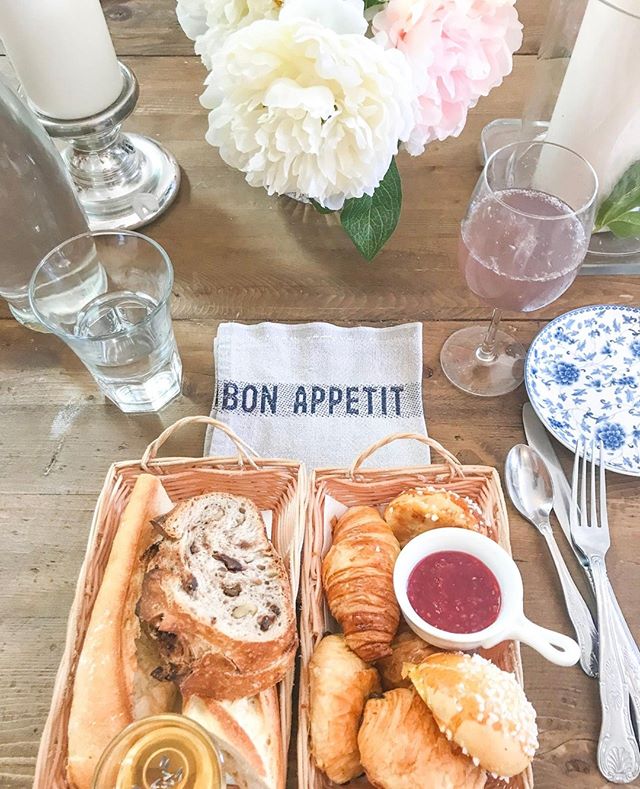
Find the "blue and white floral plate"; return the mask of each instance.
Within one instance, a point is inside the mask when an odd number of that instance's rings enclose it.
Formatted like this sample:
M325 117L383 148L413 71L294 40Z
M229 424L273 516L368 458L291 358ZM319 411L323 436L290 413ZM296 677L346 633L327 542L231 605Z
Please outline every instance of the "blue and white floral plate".
M640 308L614 305L594 305L571 311L550 322L535 338L528 352L525 371L525 383L532 406L549 431L562 443L573 451L581 434L598 440L604 445L607 468L622 474L640 476Z

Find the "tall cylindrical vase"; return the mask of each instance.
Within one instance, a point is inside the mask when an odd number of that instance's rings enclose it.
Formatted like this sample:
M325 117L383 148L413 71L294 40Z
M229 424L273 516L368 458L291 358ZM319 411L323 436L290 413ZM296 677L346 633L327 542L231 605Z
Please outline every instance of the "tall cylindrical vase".
M534 86L526 106L522 134L526 138L539 136L546 126L546 140L569 148L579 153L593 165L599 178L598 208L595 227L585 269L597 272L614 269L640 274L640 0L553 0L540 49ZM540 162L540 166L553 170L559 182L567 175L551 160Z
M88 231L85 215L78 202L68 174L53 143L33 114L13 91L0 78L0 223L2 227L2 243L0 247L0 296L7 300L11 311L18 321L33 328L42 328L29 308L28 287L31 276L36 267L49 251L66 239Z

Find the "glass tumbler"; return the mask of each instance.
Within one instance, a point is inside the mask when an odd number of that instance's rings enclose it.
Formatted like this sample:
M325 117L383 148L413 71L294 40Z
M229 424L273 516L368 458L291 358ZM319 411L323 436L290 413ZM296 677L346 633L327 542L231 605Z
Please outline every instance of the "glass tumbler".
M497 396L515 389L523 381L525 349L511 334L499 328L502 309L528 313L545 307L561 296L572 284L585 257L594 220L598 180L592 166L580 155L565 147L547 142L516 142L497 150L488 160L479 178L462 222L458 256L461 273L471 291L494 309L490 327L474 326L461 329L448 338L441 351L441 367L451 382L463 391L482 396Z
M173 270L170 259L162 247L151 239L138 233L122 231L81 234L66 241L48 253L35 270L29 286L29 299L34 314L48 329L62 339L77 355L93 376L104 394L125 413L157 411L181 393L182 368L171 324L170 303L173 281Z

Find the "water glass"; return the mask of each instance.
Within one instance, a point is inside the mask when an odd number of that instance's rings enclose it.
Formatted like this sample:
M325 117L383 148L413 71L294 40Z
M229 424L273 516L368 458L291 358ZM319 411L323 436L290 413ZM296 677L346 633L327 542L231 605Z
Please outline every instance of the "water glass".
M157 411L180 394L182 370L171 323L170 303L173 281L173 270L170 259L162 247L149 238L133 231L84 233L70 239L48 253L34 272L29 287L29 297L32 311L45 327L62 339L77 355L93 376L104 394L125 413Z
M502 310L529 312L543 308L561 296L572 284L585 257L594 220L598 180L592 167L581 155L554 143L528 141L512 143L494 152L488 160L475 188L466 214L462 222L458 256L461 273L471 291L495 309L488 329L478 326L461 329L448 338L441 351L441 365L448 379L463 391L482 396L501 395L514 389L523 381L525 348L513 339L513 334L499 328Z

